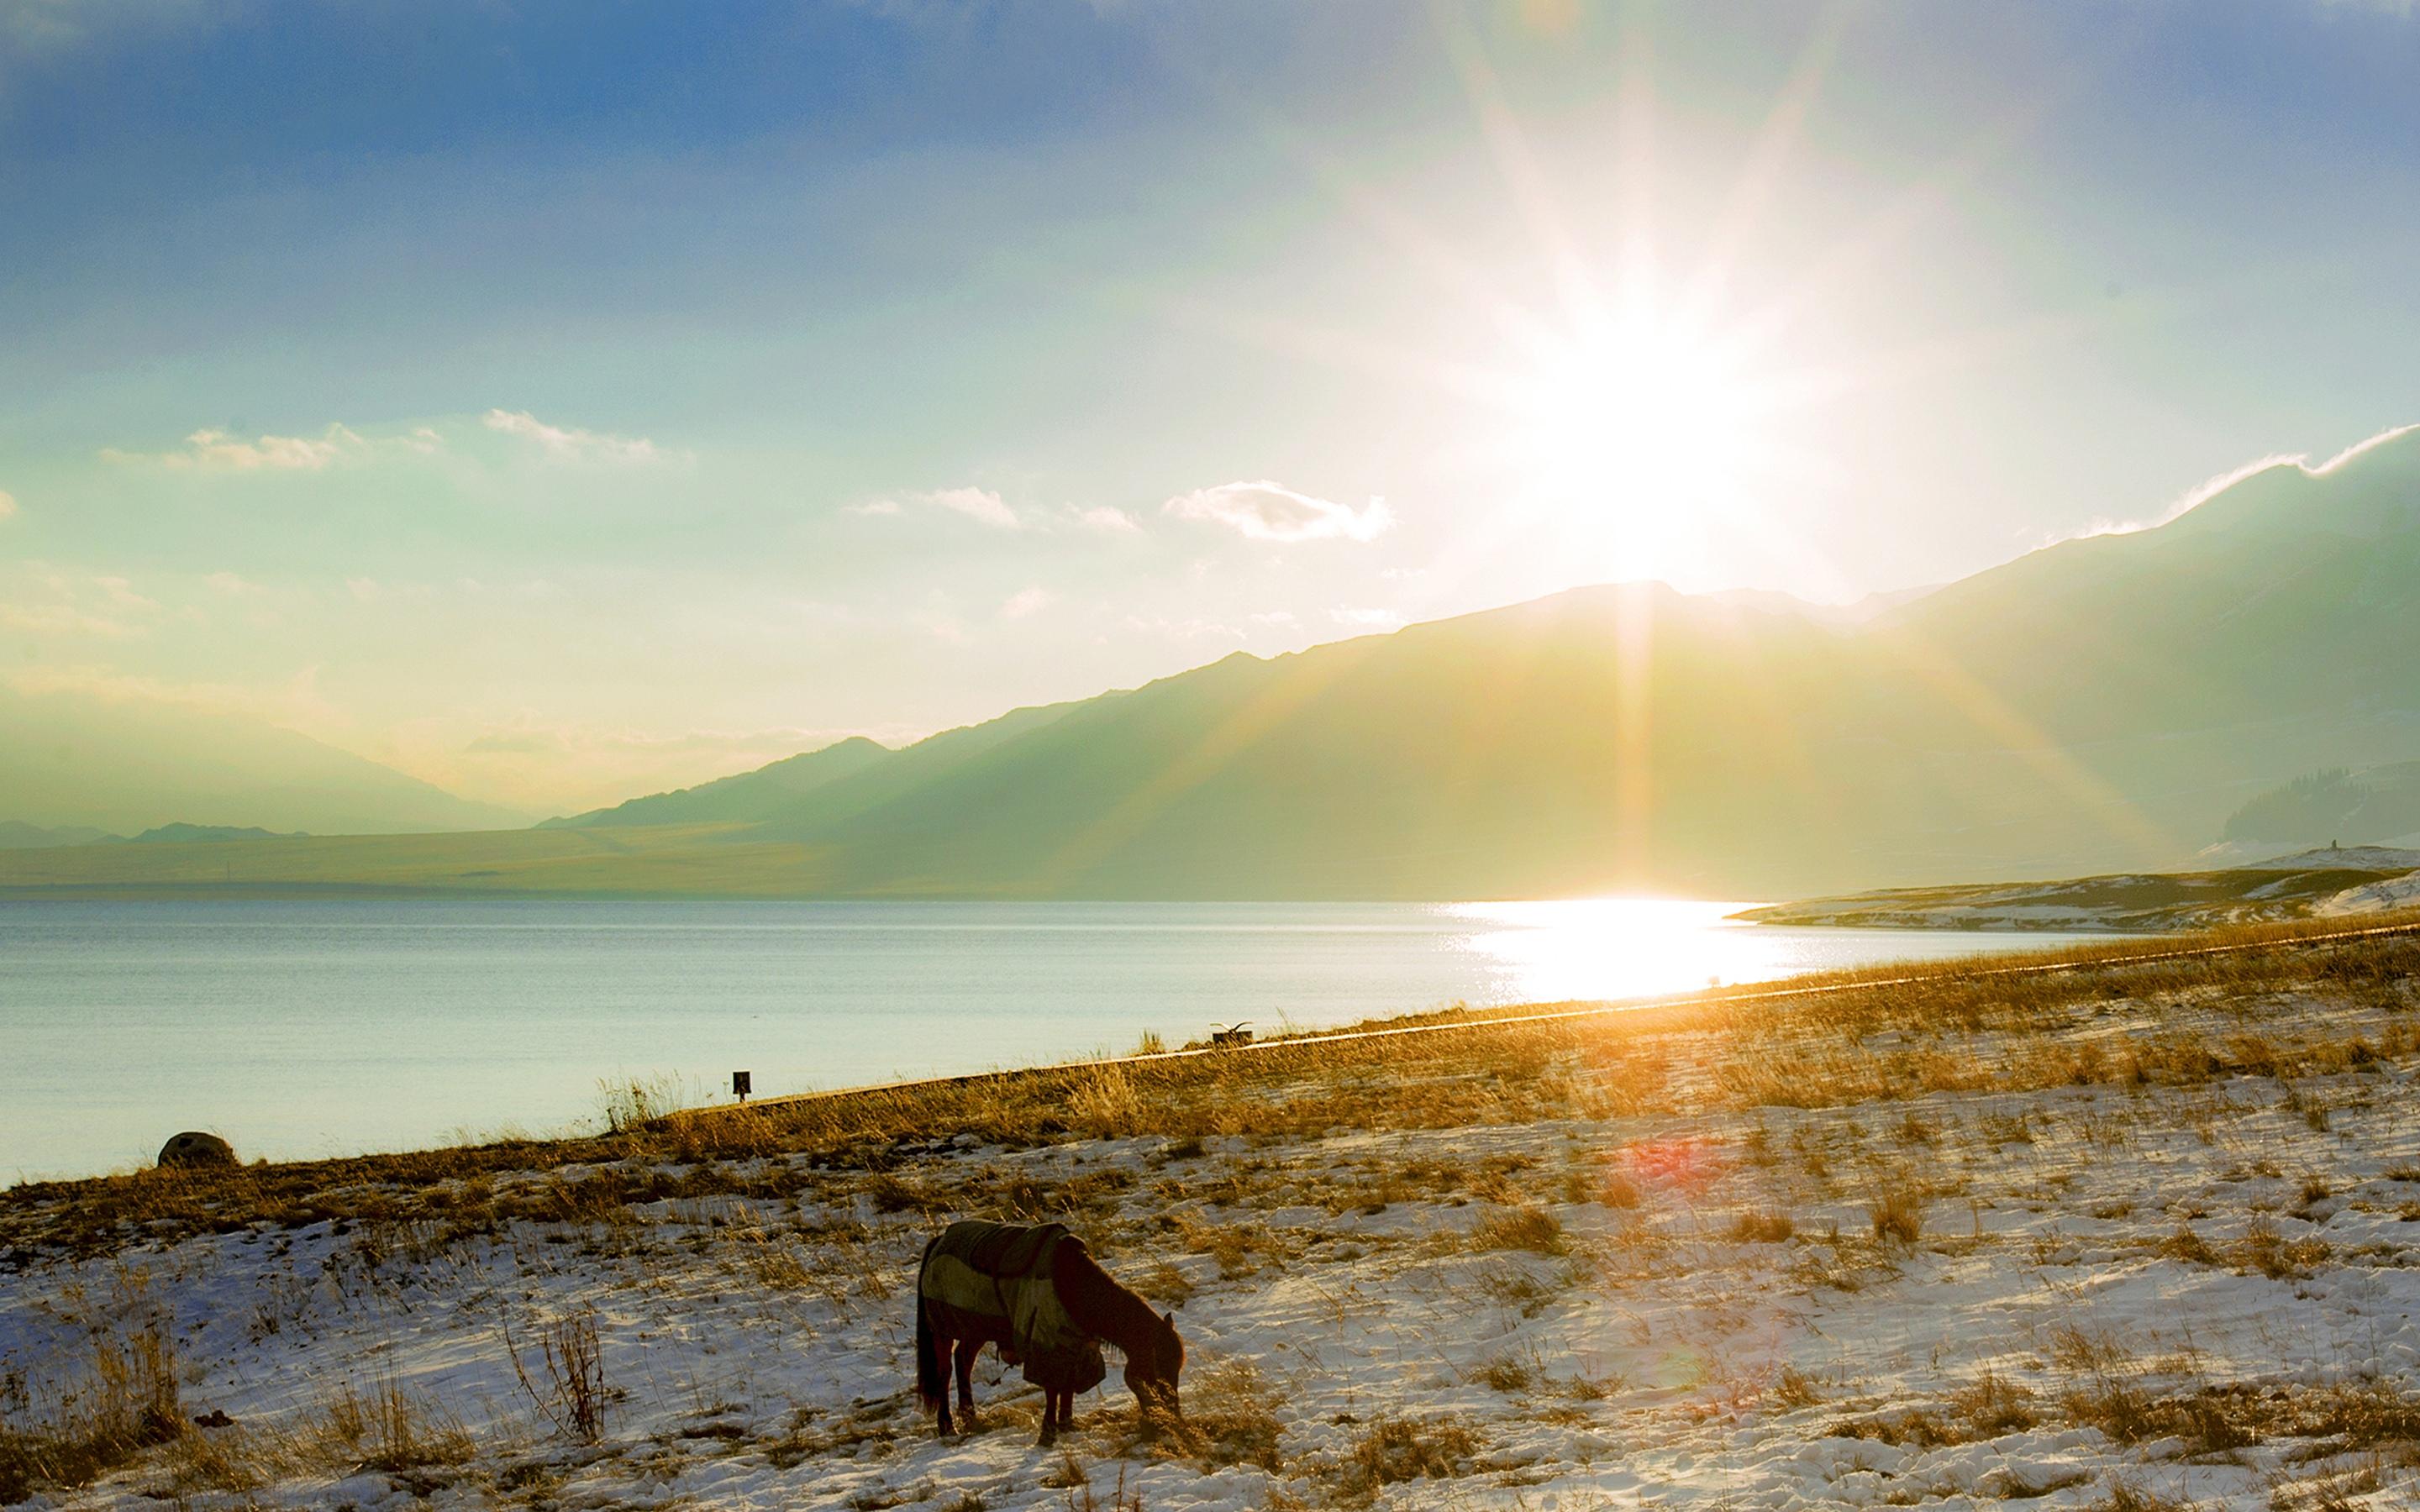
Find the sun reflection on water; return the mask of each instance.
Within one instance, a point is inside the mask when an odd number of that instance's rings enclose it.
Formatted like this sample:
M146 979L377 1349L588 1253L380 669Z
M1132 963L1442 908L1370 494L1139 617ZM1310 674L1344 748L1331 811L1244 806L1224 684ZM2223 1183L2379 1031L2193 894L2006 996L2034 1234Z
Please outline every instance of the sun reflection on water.
M1977 952L1978 936L1964 931L1789 928L1744 922L1732 918L1753 903L1648 898L1594 899L1448 904L1437 910L1441 918L1467 924L1472 931L1457 947L1482 964L1494 1002L1549 1002L1652 996L1888 961L1933 960ZM2015 950L2063 943L2067 935L2009 934L1993 937L1990 948Z

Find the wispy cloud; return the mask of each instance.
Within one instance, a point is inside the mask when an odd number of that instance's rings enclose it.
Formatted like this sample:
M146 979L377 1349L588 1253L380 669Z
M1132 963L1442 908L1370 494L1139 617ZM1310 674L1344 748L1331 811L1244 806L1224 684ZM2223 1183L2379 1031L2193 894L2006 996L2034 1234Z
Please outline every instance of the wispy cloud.
M1016 530L1024 527L1025 519L996 491L970 486L910 492L845 506L846 512L861 516L888 517L904 515L910 504L922 509L938 509L954 513L994 530Z
M101 454L105 460L121 463L153 464L172 469L228 472L318 471L331 466L400 455L429 455L442 448L443 440L435 430L424 426L395 435L368 439L342 423L332 423L317 437L261 435L248 440L221 429L207 427L188 434L183 449L153 455L106 448Z
M1329 618L1339 625L1368 629L1392 629L1401 627L1405 622L1404 616L1395 610L1374 608L1340 608L1330 609Z
M1038 612L1056 601L1056 594L1037 585L1022 590L1009 597L1001 606L1001 615L1008 619L1022 619Z
M38 637L73 637L121 641L145 636L163 614L163 605L138 591L123 576L71 573L37 565L31 575L0 589L0 628Z
M1164 616L1130 616L1124 621L1127 629L1136 633L1162 636L1180 640L1227 640L1243 641L1249 639L1245 631L1230 624L1200 617L1173 620Z
M1072 514L1075 523L1084 528L1109 534L1127 534L1140 533L1141 527L1130 515L1122 510L1108 505L1076 510Z
M19 514L19 505L13 496L5 490L0 490L0 521L9 518Z
M1016 529L1021 523L1018 516L997 492L970 486L939 489L927 497L931 502L995 529Z
M621 467L647 466L675 459L675 455L645 438L629 438L544 423L530 412L491 409L483 415L482 422L488 429L525 440L537 445L551 461Z
M1111 506L1012 504L1001 492L973 485L889 495L843 506L843 513L862 517L900 517L909 513L939 511L954 514L993 530L1047 533L1074 530L1108 536L1126 536L1141 534L1142 526L1127 512Z
M11 0L0 5L0 66L18 58L39 58L108 40L120 34L146 31L158 34L224 25L233 8L199 0Z
M1383 500L1373 498L1361 509L1290 490L1272 481L1236 481L1170 499L1163 507L1172 517L1221 524L1252 540L1285 543L1327 539L1371 540L1390 527L1394 518Z

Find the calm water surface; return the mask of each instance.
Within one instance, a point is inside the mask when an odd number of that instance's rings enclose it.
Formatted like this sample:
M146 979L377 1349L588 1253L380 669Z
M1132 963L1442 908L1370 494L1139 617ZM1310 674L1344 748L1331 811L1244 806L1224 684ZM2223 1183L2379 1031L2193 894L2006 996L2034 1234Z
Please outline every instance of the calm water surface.
M692 1101L719 1095L730 1069L751 1069L758 1093L778 1093L1129 1049L1145 1030L1181 1043L1217 1021L1319 1026L1446 1005L1629 997L1838 966L2063 944L2077 936L1767 928L1726 922L1740 903L1618 901L1475 904L1197 904L558 902L0 903L0 1181L147 1164L167 1134L190 1126L224 1133L247 1159L411 1148L462 1133L553 1133L595 1119L601 1078L676 1076Z

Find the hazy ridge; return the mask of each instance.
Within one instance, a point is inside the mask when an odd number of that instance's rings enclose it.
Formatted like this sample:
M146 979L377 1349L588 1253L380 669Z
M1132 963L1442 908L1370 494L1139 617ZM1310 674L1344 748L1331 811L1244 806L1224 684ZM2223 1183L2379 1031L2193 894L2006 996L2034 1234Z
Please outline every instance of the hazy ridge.
M256 883L794 895L1219 898L1512 897L1634 890L1756 899L1977 877L2022 878L2175 868L2217 837L2245 802L2301 773L2420 759L2420 435L2405 432L2319 472L2288 462L2254 473L2164 527L2061 543L1851 624L1647 585L1602 586L1264 659L1243 654L1128 691L1012 714L893 750L856 739L731 778L549 823L588 841L482 841L474 865L412 847L218 844L185 875L163 858L141 873L64 851L16 853L0 886L196 886L256 870ZM427 789L426 815L455 802Z

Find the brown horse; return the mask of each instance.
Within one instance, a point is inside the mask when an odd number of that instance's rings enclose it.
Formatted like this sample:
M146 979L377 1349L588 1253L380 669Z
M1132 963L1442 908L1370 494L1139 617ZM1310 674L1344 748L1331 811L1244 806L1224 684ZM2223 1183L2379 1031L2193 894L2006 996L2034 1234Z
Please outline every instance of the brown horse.
M1166 1427L1183 1430L1178 1384L1186 1351L1171 1314L1156 1313L1148 1302L1109 1276L1092 1257L1082 1242L1070 1234L1059 1242L1051 1255L1050 1278L1062 1306L1078 1330L1118 1348L1125 1356L1125 1381L1137 1398L1145 1434ZM938 1430L945 1435L955 1431L948 1393L948 1376L954 1346L957 1406L972 1427L971 1369L976 1356L989 1343L1014 1364L1009 1320L923 1297L919 1280L915 1329L918 1389L924 1406L938 1412ZM1071 1428L1074 1390L1047 1385L1039 1445L1050 1446L1062 1429Z

